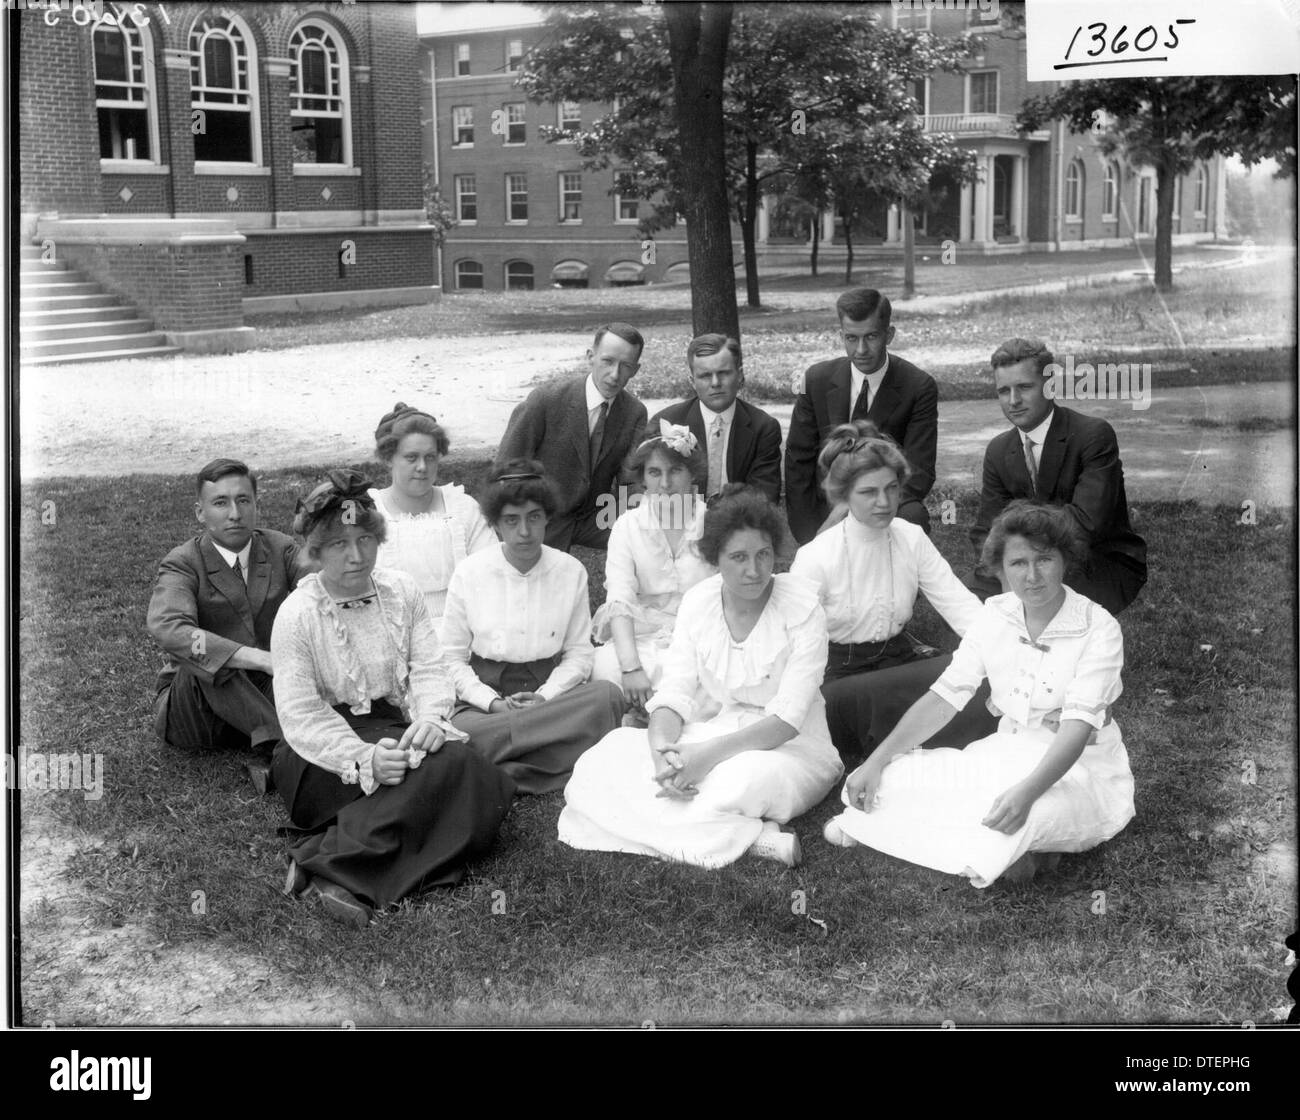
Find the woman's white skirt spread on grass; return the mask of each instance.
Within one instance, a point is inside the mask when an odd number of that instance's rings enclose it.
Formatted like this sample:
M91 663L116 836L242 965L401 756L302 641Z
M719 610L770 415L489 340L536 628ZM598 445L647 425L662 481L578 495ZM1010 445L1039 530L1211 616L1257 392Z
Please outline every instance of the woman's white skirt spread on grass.
M850 837L883 853L943 872L968 876L975 887L987 887L1026 852L1082 852L1118 835L1134 816L1134 783L1118 726L1112 721L1099 731L1072 768L1033 804L1024 827L1010 836L980 824L998 795L1030 775L1052 743L1053 732L1047 728L1029 729L1004 716L998 732L963 749L916 750L896 759L884 769L875 807L868 813L848 806L834 822Z
M558 823L559 840L575 848L640 854L712 868L733 863L756 841L766 820L785 823L818 804L843 772L838 754L827 740L800 735L771 750L746 751L718 765L699 783L699 793L689 801L658 797L646 731L619 728L581 756L565 791L566 804ZM729 733L765 717L761 709L729 704L709 721L685 725L680 743L699 741Z

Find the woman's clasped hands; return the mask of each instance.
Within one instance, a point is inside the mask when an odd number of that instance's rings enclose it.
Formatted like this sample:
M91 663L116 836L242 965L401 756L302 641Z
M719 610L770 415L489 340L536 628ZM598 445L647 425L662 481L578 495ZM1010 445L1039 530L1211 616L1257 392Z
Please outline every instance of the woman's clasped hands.
M416 721L407 727L400 740L384 738L375 743L371 761L372 776L380 785L397 785L401 783L407 770L418 768L425 754L438 751L445 741L445 733L433 723Z

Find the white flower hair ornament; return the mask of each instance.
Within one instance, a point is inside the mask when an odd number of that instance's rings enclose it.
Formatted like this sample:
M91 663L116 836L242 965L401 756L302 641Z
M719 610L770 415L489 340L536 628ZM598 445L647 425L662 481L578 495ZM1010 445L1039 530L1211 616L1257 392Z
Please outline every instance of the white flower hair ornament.
M667 447L684 458L688 458L694 453L698 446L697 439L687 426L672 424L661 418L660 423L660 438Z

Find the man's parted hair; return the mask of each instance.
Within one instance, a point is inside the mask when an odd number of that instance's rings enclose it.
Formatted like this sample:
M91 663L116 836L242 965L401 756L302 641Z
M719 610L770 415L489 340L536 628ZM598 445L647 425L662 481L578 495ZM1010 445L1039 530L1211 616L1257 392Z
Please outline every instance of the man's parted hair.
M210 482L214 483L225 477L237 475L249 478L255 496L257 491L257 480L243 461L229 458L217 458L205 465L198 473L196 481L196 495L201 497L204 484Z
M711 356L725 350L734 356L736 371L742 371L742 356L739 340L720 333L712 332L699 335L689 342L686 355L689 368L694 375L693 363L696 356Z
M993 370L1016 364L1031 358L1035 360L1036 372L1043 377L1047 367L1055 362L1053 354L1041 340L1016 337L1003 342L993 353L990 359L990 365Z
M877 290L868 288L854 288L841 294L836 302L837 315L841 323L846 319L859 322L869 318L879 312L881 328L888 328L892 315L892 306L890 300Z
M613 322L600 327L595 333L592 346L593 350L598 348L603 337L607 334L611 334L636 347L639 361L640 355L644 347L644 338L636 328L628 324L620 322Z

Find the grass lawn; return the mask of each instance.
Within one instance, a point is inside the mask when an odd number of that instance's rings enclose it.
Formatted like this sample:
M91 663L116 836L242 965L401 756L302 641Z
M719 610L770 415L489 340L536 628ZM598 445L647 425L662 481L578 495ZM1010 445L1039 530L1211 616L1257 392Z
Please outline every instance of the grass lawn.
M23 488L21 521L21 736L26 749L103 752L106 793L96 802L72 793L25 796L23 810L90 836L66 865L40 869L89 902L94 929L136 924L162 952L198 945L256 960L289 983L325 984L348 1001L357 1023L661 1022L1271 1022L1286 998L1283 940L1294 922L1295 669L1294 513L1273 511L1242 527L1239 509L1144 501L1133 516L1153 555L1151 583L1123 619L1127 648L1125 693L1116 710L1137 780L1137 819L1109 845L1063 860L1058 872L1025 887L970 888L965 882L865 851L834 850L819 836L839 791L797 822L806 861L797 871L748 858L716 873L619 855L570 851L554 837L562 795L517 800L494 852L456 888L409 901L362 933L333 924L313 906L281 897L284 810L278 798L254 802L235 756L193 757L155 743L147 718L159 656L143 626L157 559L194 529L190 478L59 479ZM284 527L296 496L317 472L287 470L261 476L262 524ZM24 1021L71 1024L62 1002L77 978L71 973L27 992ZM936 527L935 541L964 575L975 494L955 493L958 523ZM46 949L51 929L38 914L23 927L25 968ZM448 462L449 475L475 489L486 465ZM936 639L942 629L926 607L918 628ZM55 501L56 524L41 523L42 502ZM195 918L193 891L205 891L207 913Z

